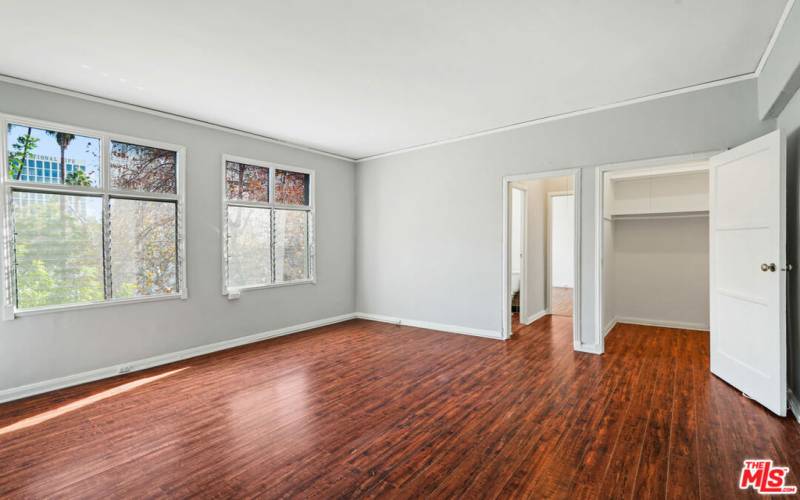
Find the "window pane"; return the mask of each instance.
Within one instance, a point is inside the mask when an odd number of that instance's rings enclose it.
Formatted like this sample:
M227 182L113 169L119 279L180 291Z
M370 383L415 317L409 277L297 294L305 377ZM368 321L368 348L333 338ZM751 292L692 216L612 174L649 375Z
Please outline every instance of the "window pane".
M12 197L15 240L17 303L19 309L99 301L104 300L102 230L102 198L13 191Z
M8 177L13 180L53 184L63 184L98 187L100 183L100 139L14 124L10 124L7 131Z
M228 246L227 258L228 272L228 288L234 288L269 284L271 280L270 275L271 262L270 247L270 209L229 206L227 210Z
M178 289L177 271L176 204L172 202L133 200L111 198L110 203L110 250L112 298L126 298L176 293Z
M275 209L275 270L277 282L285 282L306 279L308 278L308 221L307 212L296 210L279 210Z
M228 199L265 202L269 202L269 169L267 168L227 161L226 164L226 186Z
M275 203L289 205L300 205L307 206L309 203L309 190L310 178L309 174L279 170L275 170Z
M177 193L177 153L173 151L115 141L111 141L110 167L111 183L112 188L122 190L161 193Z

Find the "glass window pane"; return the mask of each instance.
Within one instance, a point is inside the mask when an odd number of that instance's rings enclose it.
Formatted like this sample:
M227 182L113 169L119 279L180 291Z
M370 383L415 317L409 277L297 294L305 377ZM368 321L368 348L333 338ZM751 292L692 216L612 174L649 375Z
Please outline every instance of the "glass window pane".
M177 153L173 151L115 141L111 141L110 164L111 188L121 190L160 193L177 193Z
M104 300L102 229L102 198L13 191L12 198L15 241L17 304L19 309L100 301Z
M307 206L309 203L309 190L310 178L309 174L280 170L275 170L275 203L287 205L298 205Z
M10 124L7 131L7 139L8 177L13 180L53 184L62 184L97 187L100 185L100 140L96 138L14 124ZM52 168L44 168L49 164Z
M267 168L227 161L226 164L226 187L228 199L265 202L269 202L269 169Z
M112 298L127 298L176 293L178 289L177 270L177 242L176 233L177 205L173 202L134 200L111 198L109 216L110 235L111 291Z
M281 210L275 209L275 270L277 282L285 282L306 279L308 278L308 221L307 212L296 210Z
M271 266L270 239L271 224L270 219L270 209L229 206L227 210L227 219L228 237L227 244L228 288L237 288L267 284L271 283L270 270Z

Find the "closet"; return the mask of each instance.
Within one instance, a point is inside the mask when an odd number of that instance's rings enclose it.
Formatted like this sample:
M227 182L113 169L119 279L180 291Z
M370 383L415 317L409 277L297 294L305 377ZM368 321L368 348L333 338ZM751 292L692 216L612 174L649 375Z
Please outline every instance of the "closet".
M603 311L606 333L618 322L707 330L709 322L709 176L706 161L687 164L606 172L604 177L603 244Z

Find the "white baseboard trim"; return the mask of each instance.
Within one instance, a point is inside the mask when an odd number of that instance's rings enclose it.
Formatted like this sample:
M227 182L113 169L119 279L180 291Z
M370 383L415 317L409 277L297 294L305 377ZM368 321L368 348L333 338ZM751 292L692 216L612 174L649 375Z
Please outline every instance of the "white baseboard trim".
M357 316L353 313L349 313L255 334L196 347L89 371L34 383L18 387L0 390L0 403L6 402L56 390L116 376L125 373L133 372L190 358L210 353L312 329L353 319Z
M612 329L617 325L618 321L619 320L615 317L608 322L604 329L604 339Z
M800 401L790 388L788 391L788 401L790 409L796 420L800 423Z
M628 317L616 317L615 319L616 323L623 323L639 325L672 328L690 330L709 331L709 327L707 324L686 322L670 321Z
M528 325L529 325L535 321L549 314L549 310L545 309L527 317L525 321L522 321L523 324Z
M580 344L574 343L574 350L581 352L593 354L603 354L603 352L598 344Z
M467 327L437 323L432 322L409 319L388 316L369 313L356 312L355 317L362 319L420 328L459 334L489 338L499 340L503 340L501 333L497 331L478 329Z

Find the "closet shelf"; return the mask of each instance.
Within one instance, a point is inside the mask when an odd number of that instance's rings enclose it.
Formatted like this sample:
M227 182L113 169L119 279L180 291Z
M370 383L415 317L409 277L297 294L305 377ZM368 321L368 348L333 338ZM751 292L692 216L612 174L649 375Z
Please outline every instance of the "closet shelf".
M708 217L710 211L706 210L702 210L700 211L684 211L662 212L648 212L626 213L611 214L611 220L624 220L647 219L661 219L684 218L695 218Z

